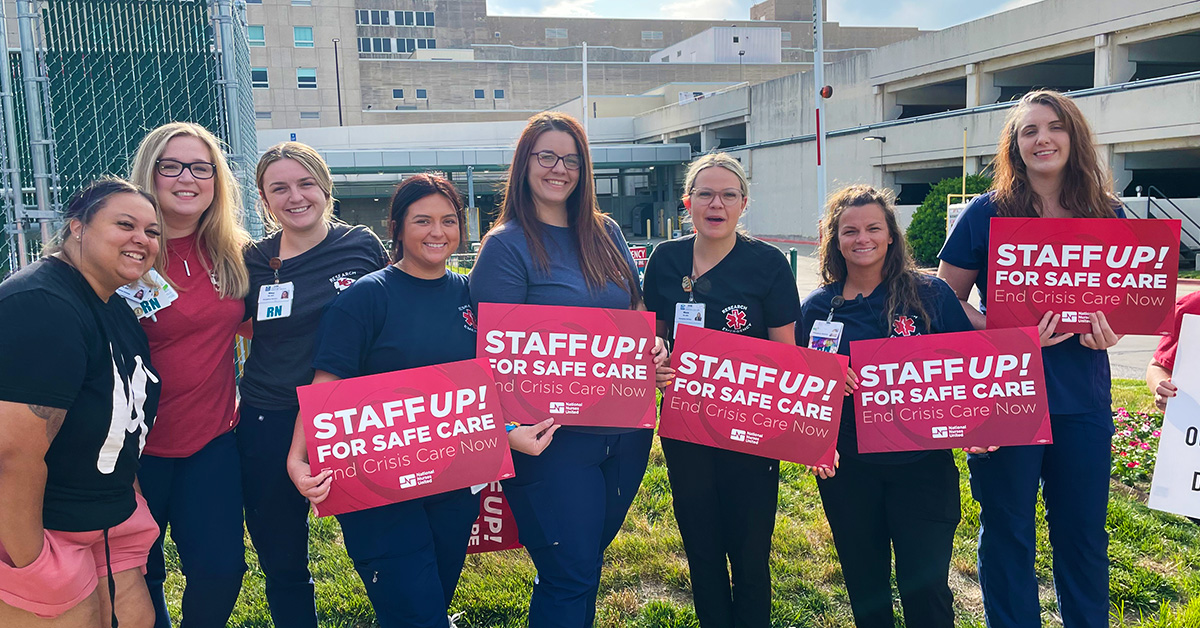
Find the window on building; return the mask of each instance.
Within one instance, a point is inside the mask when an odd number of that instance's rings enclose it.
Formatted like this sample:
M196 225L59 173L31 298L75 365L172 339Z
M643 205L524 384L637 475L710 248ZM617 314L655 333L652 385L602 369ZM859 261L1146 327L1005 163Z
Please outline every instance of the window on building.
M792 33L784 30L781 34L781 41L788 42L792 41Z
M430 11L425 12L425 26L430 27L434 27L435 25L434 12Z
M414 11L397 11L397 17L396 24L399 25L411 26L415 25ZM400 18L400 14L403 14L403 22Z
M246 0L247 5L248 4L262 4L262 0Z
M663 31L641 31L641 38L644 40L663 40Z
M666 63L670 62L670 56L668 55L661 58L661 62Z
M297 26L293 27L294 37L294 46L297 48L314 48L313 26Z
M265 35L264 26L260 25L247 25L247 35L248 45L251 47L265 47Z
M300 111L300 120L320 120L320 111Z
M436 48L435 40L431 39L425 39L419 38L415 40L417 49L431 49Z
M545 37L548 39L566 39L568 36L568 29L564 28L545 28Z
M425 19L426 12L420 11L415 13L415 26L426 26Z
M272 111L267 111L255 110L255 119L260 120L270 120L272 117Z
M392 44L393 40L389 38L373 37L375 38L361 38L367 40L364 52L387 53L392 52Z
M499 100L505 98L505 94L503 89L495 89L493 93L495 99Z
M485 89L474 89L474 99L485 99Z
M297 68L297 87L300 89L316 89L317 85L316 68Z
M416 98L420 100L423 99L427 99L427 89L416 89Z
M733 39L733 43L739 43L740 38L738 36L734 36Z
M252 88L269 89L268 72L267 67L251 67Z
M362 53L367 52L371 52L371 45L370 38L366 37L357 37L358 45L358 52Z
M426 42L426 47L429 49L436 49L436 40L434 39L427 39Z
M356 25L370 25L370 14L369 10L356 10Z
M311 0L291 0L291 4L294 6L311 6L312 4Z
M401 88L392 88L392 95L393 99L404 99L404 90Z

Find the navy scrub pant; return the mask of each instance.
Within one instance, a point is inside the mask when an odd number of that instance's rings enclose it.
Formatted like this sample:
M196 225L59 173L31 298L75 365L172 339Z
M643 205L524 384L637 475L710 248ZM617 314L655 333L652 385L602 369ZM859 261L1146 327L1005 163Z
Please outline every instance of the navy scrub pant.
M665 438L661 440L667 464L675 513L688 561L693 599L697 618L702 628L766 628L770 625L771 591L769 560L778 498L779 462L773 459Z
M181 569L186 581L182 602L182 626L186 628L225 628L236 603L245 571L240 466L234 433L230 432L218 437L196 453L184 458L166 458L142 455L138 478L143 494L160 529L160 536L149 552L146 581L156 612L156 628L170 628L171 622L163 593L163 583L166 576L163 544L168 524L178 553Z
M891 588L892 551L895 555L896 583L900 593L905 625L914 628L954 628L954 616L948 578L955 530L960 519L959 474L950 451L934 451L912 462L897 464L874 464L857 457L843 457L834 477L817 481L824 509L831 528L857 628L892 628L894 624Z
M529 628L581 628L593 625L604 551L619 531L637 492L646 468L653 432L649 428L610 434L582 432L566 427L557 431L551 444L537 457L513 452L516 476L502 484L516 521L520 540L527 549L537 570L529 614Z
M968 456L973 497L981 504L978 568L988 628L1027 628L1042 625L1035 572L1035 504L1040 483L1042 490L1053 555L1053 574L1058 605L1065 628L1103 628L1109 626L1109 594L1106 519L1108 499L1113 425L1109 411L1084 414L1051 416L1053 445L1001 448L993 453Z
M308 566L308 501L296 489L286 471L286 462L298 409L270 410L259 409L242 402L240 409L240 420L236 432L241 464L241 484L243 493L246 524L265 577L266 598L274 624L279 627L316 628L317 624L313 581Z
M347 552L363 582L381 628L447 628L447 614L465 559L472 527L478 517L480 498L465 488L445 493L365 510L337 515Z

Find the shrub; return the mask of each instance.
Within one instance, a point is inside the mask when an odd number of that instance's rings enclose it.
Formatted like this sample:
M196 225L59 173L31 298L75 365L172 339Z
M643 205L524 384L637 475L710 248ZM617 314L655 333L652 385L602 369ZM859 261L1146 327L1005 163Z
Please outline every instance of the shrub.
M1115 429L1112 439L1112 477L1129 486L1149 481L1153 473L1163 416L1157 413L1151 414L1136 411L1131 413L1123 407L1117 409L1113 416Z
M924 201L914 214L905 234L907 238L914 257L920 265L931 266L937 264L937 256L946 238L947 195L962 193L962 177L956 177L943 180L933 186ZM967 175L967 194L983 193L991 186L991 179L983 175Z

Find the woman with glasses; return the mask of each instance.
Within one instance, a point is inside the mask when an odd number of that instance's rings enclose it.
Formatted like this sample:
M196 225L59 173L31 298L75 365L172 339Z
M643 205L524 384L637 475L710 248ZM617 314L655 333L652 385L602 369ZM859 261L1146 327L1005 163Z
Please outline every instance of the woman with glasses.
M686 173L683 198L695 235L657 245L647 264L644 285L647 308L656 313L658 333L673 342L680 326L689 325L794 345L794 326L800 315L800 302L794 277L783 253L773 246L738 232L738 223L748 204L748 182L740 162L725 153L712 153L694 160ZM697 619L702 627L764 627L770 625L771 593L769 558L778 494L779 460L665 438L661 441L667 464L675 514L687 555Z
M471 301L630 309L644 309L633 260L617 223L599 212L587 139L579 122L561 113L547 112L533 116L517 142L499 217L486 237L470 279ZM535 448L514 446L515 479L506 481L504 489L517 522L520 539L538 569L528 616L531 628L558 626L577 628L593 624L604 551L617 534L642 480L652 440L651 429L555 427L547 429L538 441L554 437L553 443ZM655 363L665 360L665 352L660 351Z
M243 318L249 281L242 254L250 239L242 226L238 186L214 135L198 124L175 122L154 129L142 141L133 160L131 180L154 196L162 208L166 239L165 270L179 296L158 310L138 309L155 364L163 383L158 422L146 442L138 478L163 535L169 524L186 582L181 609L188 627L225 627L237 599L245 569L240 465L236 440L234 335ZM165 568L161 535L150 554L146 579L157 613L157 627L166 628L171 623L162 590Z
M242 485L247 526L266 580L266 598L276 626L316 628L314 586L308 567L308 502L296 489L287 474L286 461L299 408L296 387L313 382L312 360L318 325L326 305L361 277L387 266L388 260L379 238L363 225L351 227L333 218L333 181L328 167L317 151L299 142L285 142L269 148L260 159L255 173L262 217L272 232L244 252L252 289L247 293L245 315L252 320L254 338L240 385L241 399L236 437L241 459Z

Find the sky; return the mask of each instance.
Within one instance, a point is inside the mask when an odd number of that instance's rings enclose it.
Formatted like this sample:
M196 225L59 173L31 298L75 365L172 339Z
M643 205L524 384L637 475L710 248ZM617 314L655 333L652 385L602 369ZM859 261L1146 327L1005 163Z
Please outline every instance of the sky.
M749 7L758 0L664 0L648 3L643 0L488 0L488 13L494 15L524 15L621 18L720 19L745 20L749 19ZM931 30L940 29L1034 2L1039 0L828 0L827 20L850 26L911 26Z

